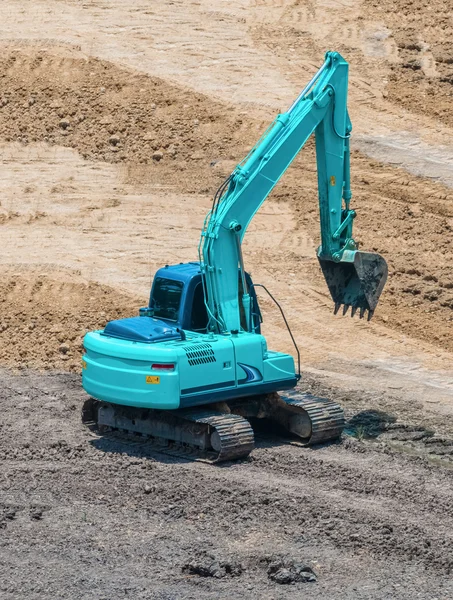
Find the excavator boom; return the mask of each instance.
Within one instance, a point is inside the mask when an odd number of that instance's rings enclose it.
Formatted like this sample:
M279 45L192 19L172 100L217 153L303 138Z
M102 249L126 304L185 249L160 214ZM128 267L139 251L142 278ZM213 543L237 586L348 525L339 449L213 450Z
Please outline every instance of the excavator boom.
M359 308L361 317L367 309L371 318L387 276L387 267L384 259L376 254L360 252L352 235L352 227L356 213L351 208L349 140L352 128L347 109L348 64L337 52L328 52L323 65L286 113L280 114L246 158L236 168L218 192L202 233L201 241L203 270L206 282L206 298L211 330L221 332L241 329L240 316L242 308L248 316L250 301L245 288L241 308L238 293L237 267L243 270L241 243L252 218L313 133L315 134L321 235L321 244L318 250L318 258L337 312L339 305L352 306L354 312Z

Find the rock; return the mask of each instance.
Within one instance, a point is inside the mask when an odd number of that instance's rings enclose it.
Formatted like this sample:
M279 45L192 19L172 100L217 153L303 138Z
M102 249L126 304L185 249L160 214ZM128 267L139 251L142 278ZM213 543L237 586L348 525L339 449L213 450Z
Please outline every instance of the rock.
M183 572L193 575L197 575L201 577L211 577L219 579L228 576L233 577L241 575L244 569L240 563L228 561L221 561L217 559L212 555L203 551L197 559L185 564L182 568Z
M64 343L61 343L59 347L59 352L63 354L67 354L69 352L70 348L68 344Z
M153 160L157 161L157 162L161 160L163 157L163 153L160 151L155 151L152 155Z
M212 577L217 578L221 578L225 576L226 574L226 570L217 562L215 562L210 565L209 570L209 575Z
M295 564L294 567L296 581L305 582L317 582L317 577L313 569L307 565L303 565Z
M146 484L144 487L144 493L146 494L150 494L152 490L151 486L150 486Z
M61 129L65 130L69 128L70 126L70 122L68 119L64 118L60 120L59 125Z
M294 577L290 570L285 568L281 568L270 576L270 580L271 579L277 583L282 585L291 583L294 581Z
M193 561L189 563L186 563L183 567L183 572L193 575L197 575L201 577L208 577L221 578L226 575L226 571L220 565L217 561L211 563L207 562L197 562Z
M110 135L109 141L111 145L116 146L121 143L121 138L117 135L112 135L111 137Z
M270 563L267 571L269 579L281 585L289 584L297 582L317 582L317 577L313 570L307 565L290 560L277 559Z

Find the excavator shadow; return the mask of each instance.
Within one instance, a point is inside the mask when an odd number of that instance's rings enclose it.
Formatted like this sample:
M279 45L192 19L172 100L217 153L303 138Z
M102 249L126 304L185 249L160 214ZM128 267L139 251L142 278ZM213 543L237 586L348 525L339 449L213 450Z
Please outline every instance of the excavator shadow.
M377 443L393 453L398 453L426 461L435 467L453 468L453 439L427 427L422 423L400 421L396 416L377 410L366 410L357 414L346 423L345 434L353 437L372 448L373 443Z
M390 426L396 422L396 417L383 411L373 409L369 409L356 414L346 422L345 433L358 439L369 438L377 438L388 430Z

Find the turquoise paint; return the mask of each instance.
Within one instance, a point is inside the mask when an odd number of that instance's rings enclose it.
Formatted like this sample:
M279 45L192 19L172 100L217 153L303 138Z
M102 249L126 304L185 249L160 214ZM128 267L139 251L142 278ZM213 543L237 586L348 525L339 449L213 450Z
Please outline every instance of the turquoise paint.
M349 146L347 142L351 127L347 111L348 64L337 52L327 52L325 62L311 88L298 98L288 112L277 116L273 124L245 160L237 166L233 173L227 190L217 208L208 217L201 239L201 246L206 278L207 300L210 313L215 317L211 321L212 330L220 332L240 329L237 268L240 259L232 224L239 224L241 228L238 234L242 240L252 218L313 133L316 138L318 181L318 197L321 221L321 240L320 257L331 259L337 254L340 259L348 237L352 236L352 222L338 239L333 239L333 233L337 231L345 215L342 210L343 184L346 180L345 196L350 200L349 179Z
M287 112L279 115L260 141L234 171L217 207L206 217L199 246L205 278L205 299L210 317L210 333L182 332L186 339L146 343L110 337L101 331L89 332L85 337L83 384L86 391L95 398L109 402L146 408L169 409L206 403L294 387L297 380L293 356L268 350L265 338L260 334L242 330L238 289L238 265L243 274L241 243L252 218L311 135L315 133L318 174L318 198L321 222L321 244L317 255L332 261L354 262L356 245L352 238L353 211L349 210L350 191L349 162L349 135L351 128L346 105L347 98L348 64L338 53L328 52L324 65ZM174 370L167 372L154 371L152 363L173 363ZM248 311L249 296L246 292L241 299L243 310ZM158 382L149 383L149 377L159 377ZM188 295L186 287L182 298Z

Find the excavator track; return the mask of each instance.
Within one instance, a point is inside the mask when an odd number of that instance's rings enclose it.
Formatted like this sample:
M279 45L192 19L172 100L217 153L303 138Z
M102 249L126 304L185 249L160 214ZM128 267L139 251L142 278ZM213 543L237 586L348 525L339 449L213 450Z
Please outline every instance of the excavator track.
M229 404L231 411L246 418L265 419L269 422L277 424L293 436L289 441L292 445L309 446L338 439L341 435L345 425L344 411L339 404L325 398L321 398L294 389L289 391L262 396L248 397Z
M345 426L345 418L343 409L340 405L330 400L313 396L311 394L300 392L296 390L292 390L279 396L284 402L290 411L294 411L294 416L290 417L290 426L289 430L300 438L296 443L299 445L307 446L335 440L339 438ZM306 421L301 432L297 422L301 416L301 421Z
M245 458L254 449L254 434L249 422L239 415L204 409L188 409L176 411L163 411L120 406L101 402L91 398L85 402L82 411L82 420L91 430L104 434L110 431L143 436L150 440L170 442L171 446L165 448L159 447L160 452L192 460L200 460L204 462L216 463Z
M144 437L148 441L155 444L158 452L189 460L216 463L244 458L254 449L254 432L247 418L253 417L264 418L277 423L294 437L287 440L291 445L308 446L335 440L340 437L345 425L344 412L340 405L330 400L295 390L263 397L249 397L225 407L226 411L222 411L205 408L194 408L170 411L133 408L101 402L91 398L86 401L82 410L82 421L95 432L103 434L110 432Z
M245 457L254 449L254 432L249 422L245 419L238 415L230 413L216 413L206 410L195 410L182 413L184 418L193 422L206 424L212 431L210 437L210 442L213 450L217 452L217 456L213 462L221 462Z

